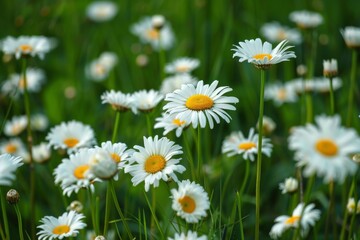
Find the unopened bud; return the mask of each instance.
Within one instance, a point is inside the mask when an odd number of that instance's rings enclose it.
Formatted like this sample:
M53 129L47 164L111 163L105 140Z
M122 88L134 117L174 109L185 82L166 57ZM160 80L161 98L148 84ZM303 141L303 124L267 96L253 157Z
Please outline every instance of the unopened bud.
M18 203L20 198L20 196L18 192L14 189L10 189L7 193L6 198L8 202L8 203L13 205Z

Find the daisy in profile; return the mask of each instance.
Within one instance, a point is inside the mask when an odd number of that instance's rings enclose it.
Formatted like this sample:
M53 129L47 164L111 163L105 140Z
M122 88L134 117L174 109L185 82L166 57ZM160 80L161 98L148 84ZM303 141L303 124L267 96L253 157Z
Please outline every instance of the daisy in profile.
M70 211L64 213L57 218L52 216L47 216L43 217L40 221L42 224L38 226L40 230L37 234L39 240L47 240L60 239L72 237L76 237L80 231L86 227L86 223L83 222L85 217L84 215L75 211Z
M15 180L15 172L19 167L23 165L22 158L20 157L16 157L6 153L0 155L0 186L11 186L13 180Z
M158 118L155 119L157 123L154 126L155 130L157 128L164 128L163 136L174 130L176 131L176 136L179 137L180 137L184 129L188 127L190 124L190 123L175 117L175 115L165 114L167 113L162 113L162 116Z
M162 49L169 50L173 45L175 40L172 28L168 22L164 22L160 29L157 21L153 22L153 17L145 17L138 22L131 26L131 31L134 35L138 36L141 42L145 44L151 44L152 48L156 50Z
M102 104L106 104L107 103L111 105L114 110L122 112L125 112L129 110L133 107L133 104L134 100L131 94L126 94L119 91L110 90L105 92L101 95Z
M247 61L253 64L257 67L261 69L266 69L275 64L285 61L289 61L290 58L296 58L295 54L291 51L286 51L293 46L286 46L287 40L281 41L273 50L271 44L267 42L262 43L262 39L258 38L257 39L245 40L245 42L239 42L239 45L235 45L234 44L235 48L231 50L234 51L233 58L239 57L239 62Z
M108 21L112 19L117 15L118 9L117 5L113 2L109 1L94 1L87 6L86 13L87 17L91 20L95 22L104 22Z
M15 116L10 120L9 120L5 123L4 130L5 135L13 137L13 136L17 136L19 135L26 129L27 125L27 117L24 115L20 115L22 116Z
M198 236L196 232L193 232L190 230L186 233L183 232L179 234L177 233L176 232L174 238L169 237L168 240L207 240L207 236L203 235L204 236Z
M296 44L300 44L302 41L302 37L300 32L296 29L290 29L290 28L286 26L282 26L280 23L276 22L269 22L271 23L266 23L261 27L260 31L263 36L269 41L274 43L278 43L282 41L287 39L290 43Z
M298 183L297 179L290 177L288 178L286 178L285 181L279 184L279 189L281 190L282 194L291 193L289 194L296 192L298 188Z
M258 133L257 135L252 127L247 138L246 138L241 131L236 132L232 132L229 136L227 136L223 142L222 147L222 153L227 153L227 156L242 155L245 160L249 160L253 161L255 160L254 155L258 153ZM267 156L270 157L272 150L272 144L270 143L270 139L262 138L262 153Z
M100 57L94 60L86 67L85 71L88 78L96 82L100 82L105 80L109 75L111 71L117 63L118 59L116 54L111 52L105 52L100 55Z
M214 119L216 123L220 123L220 118L224 119L229 124L231 117L225 110L237 110L232 104L238 103L237 97L222 96L226 93L233 90L229 87L217 87L219 81L215 80L211 85L207 84L204 85L204 81L199 81L196 86L190 84L182 85L181 89L176 90L172 93L167 94L165 100L169 102L164 107L167 113L176 115L175 117L183 121L191 123L195 129L199 124L201 128L205 128L208 122L210 128L214 128Z
M190 182L188 179L178 183L178 189L172 189L171 192L172 206L173 210L177 212L177 215L184 219L188 223L197 223L202 218L207 216L206 212L210 206L209 198L207 192L204 191L203 187L198 184L194 182Z
M359 48L360 46L360 28L358 27L348 26L341 30L341 33L348 48Z
M183 58L179 58L170 63L168 63L165 67L165 72L167 73L176 74L180 74L189 73L195 69L200 65L200 61L197 59L190 58L186 57L181 57Z
M336 59L333 59L329 60L323 60L323 75L326 77L331 78L335 76L337 76L338 72L338 64Z
M95 148L93 153L89 161L90 169L89 169L93 175L94 176L100 179L104 180L108 180L116 176L118 172L118 164L112 158L110 154L101 148Z
M49 160L51 155L51 151L47 143L43 142L38 145L33 146L32 152L33 156L33 160L38 163L43 163Z
M152 90L141 90L133 93L132 96L133 100L132 109L133 113L137 114L139 111L144 113L152 111L163 99L164 97L161 93L155 90L151 89Z
M330 117L322 115L315 118L316 125L314 124L308 124L304 127L295 127L291 133L289 140L289 148L295 152L295 158L298 166L304 167L304 176L308 177L316 174L320 177L324 177L324 181L327 182L334 181L343 182L347 175L353 175L357 169L357 165L350 157L351 154L360 152L360 139L355 130L347 128L341 126L341 118L337 115Z
M313 91L324 93L330 92L330 82L328 78L322 77L318 77L313 80ZM332 78L332 85L333 91L340 89L342 86L342 79L337 77L333 77L335 78Z
M359 199L356 205L355 200L354 198L349 198L347 204L347 211L351 214L360 214L360 201Z
M74 152L81 148L94 146L93 145L97 143L94 136L94 132L91 127L80 122L73 120L69 122L63 122L59 125L52 128L46 137L46 139L49 143L49 146L51 146L55 149L62 149L66 150L69 154Z
M175 156L183 153L180 146L171 141L165 137L159 139L157 135L154 138L150 137L148 138L144 137L144 147L137 145L133 148L137 150L129 159L129 164L124 167L125 173L129 173L133 176L131 180L135 186L142 182L145 182L145 191L149 191L150 184L158 188L160 180L167 181L171 179L177 182L178 180L176 173L181 173L185 171L185 167L179 164L181 158L174 158Z
M318 27L323 21L323 17L318 13L305 10L300 10L302 11L295 11L290 13L289 17L292 22L295 22L297 26L301 29L310 29Z
M30 56L34 57L37 56L41 59L44 59L46 53L48 53L51 49L55 47L55 41L46 37L42 36L21 36L17 38L11 37L9 36L3 40L1 45L3 53L10 55L15 55L16 59L18 59L23 56Z
M178 74L171 76L164 79L161 84L160 91L161 93L166 95L168 93L174 92L175 90L180 89L183 84L188 84L197 85L195 84L199 81L197 79L188 74Z
M92 183L97 180L91 172L90 169L90 160L94 157L96 153L95 149L81 149L74 154L70 154L69 158L63 159L61 163L56 167L54 171L55 179L55 183L60 185L63 191L63 194L69 196L74 192L76 193L82 188L88 188L93 189Z
M301 228L300 233L302 237L306 237L309 231L311 226L314 226L316 221L320 219L320 210L314 209L315 205L314 204L310 204L304 208L304 203L300 203L294 210L291 216L284 215L280 216L275 219L275 223L271 229L270 233L270 237L274 239L280 238L284 232L290 228ZM301 218L301 223L299 222Z
M103 142L101 143L101 147L96 148L100 148L106 152L109 156L117 165L118 169L123 169L125 165L128 161L134 151L131 149L127 149L127 145L123 143L113 143L110 141L106 141L108 142Z
M266 100L273 100L273 101L276 106L280 106L284 103L289 103L296 102L298 99L297 93L294 87L294 85L288 83L284 83L276 82L275 83L271 83L266 85L265 87L264 98Z

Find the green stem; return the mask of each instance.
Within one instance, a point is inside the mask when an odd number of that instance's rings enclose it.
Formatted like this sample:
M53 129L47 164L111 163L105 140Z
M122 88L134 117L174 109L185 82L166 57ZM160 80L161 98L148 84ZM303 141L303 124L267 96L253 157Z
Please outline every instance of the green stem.
M245 170L245 174L242 185L240 189L240 192L241 198L243 194L246 186L247 186L247 183L250 171L250 162L249 160L245 160L246 166Z
M351 218L349 231L348 240L351 240L353 235L352 234L354 227L355 220L357 213L357 206L358 200L357 191L354 191L354 196L355 208ZM356 175L358 174L355 174L353 179L354 189L354 190L357 189Z
M154 214L152 214L151 221L150 230L151 228L151 234L152 232L151 236L155 236L155 224L156 208L156 194L154 189L153 188L151 192L152 196L152 200L151 204L152 210Z
M104 220L104 224L103 235L106 236L107 234L108 226L109 222L110 208L110 200L111 196L110 187L111 183L109 182L113 181L110 179L108 182L108 184L106 192L105 215Z
M0 234L1 238L5 240L6 239L5 235L3 231L3 229L0 223Z
M152 136L152 123L150 115L152 113L147 113L145 114L146 116L147 125L148 135L151 136Z
M191 170L191 174L192 180L195 180L196 176L195 169L190 147L186 137L185 132L183 132L183 143L185 147L185 149L189 164Z
M14 205L18 220L18 227L20 240L24 240L23 233L22 222L21 213L19 209L17 204Z
M345 207L345 213L342 225L341 233L340 238L340 240L344 240L345 239L345 235L347 223L347 221L349 213L346 206ZM348 198L349 200L352 196L355 188L356 174L353 178L352 183L348 194Z
M3 219L4 222L5 234L7 238L5 239L10 239L10 235L8 221L6 210L5 201L4 199L5 197L2 192L1 185L0 188L0 198L2 211Z
M162 49L161 38L159 38L159 64L160 80L160 85L161 83L165 78L165 60L166 62L165 57L166 59L165 55L165 52L163 48ZM159 34L161 32L160 30ZM160 34L159 35L160 37Z
M244 236L243 226L242 217L242 193L237 192L237 201L238 199L237 203L239 215L239 220L240 232L241 238L239 238L243 240L245 239Z
M356 89L356 74L357 56L357 52L358 51L354 50L352 52L352 57L351 74L349 91L348 100L348 108L346 126L348 127L352 126L351 125L353 113L353 106L354 92Z
M328 239L329 230L330 220L331 218L332 220L334 232L336 232L335 227L336 229L336 225L334 222L335 216L333 216L334 210L334 182L332 181L330 181L329 186L329 195L330 201L327 216L325 230L325 239ZM336 236L335 234L334 237Z
M97 236L100 233L96 219L96 207L94 205L95 200L94 202L94 197L90 189L88 189L89 198L90 202L90 206L92 221L94 231Z
M334 115L335 111L334 102L334 97L333 82L333 78L331 77L329 78L330 84L330 114L333 115Z
M116 115L114 127L112 137L112 143L114 143L116 139L117 134L119 126L120 118L120 111L116 111Z
M197 161L197 168L198 172L197 177L197 181L200 182L201 180L202 166L201 149L201 136L200 125L198 125L197 130Z
M259 236L260 216L260 207L261 199L260 194L261 172L262 149L262 139L263 131L261 131L263 128L263 121L264 103L264 99L265 77L265 70L261 69L261 83L260 92L259 113L259 129L260 129L258 137L258 150L257 159L256 180L256 214L255 235L255 240L259 240Z

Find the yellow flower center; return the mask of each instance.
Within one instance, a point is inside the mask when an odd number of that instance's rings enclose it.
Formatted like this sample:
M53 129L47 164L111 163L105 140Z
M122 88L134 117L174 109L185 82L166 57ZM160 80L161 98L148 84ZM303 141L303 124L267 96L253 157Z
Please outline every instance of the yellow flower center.
M255 58L257 60L264 60L265 58L269 58L267 59L270 60L272 59L272 55L270 54L265 53L261 54L257 54L252 57Z
M286 39L286 32L282 30L279 30L277 36L279 40L282 40Z
M19 81L18 86L20 89L24 89L25 85L25 79L23 78L22 77Z
M5 146L5 152L10 153L15 153L17 150L17 146L15 144L11 144L11 143Z
M184 196L184 197L179 199L178 202L179 202L181 206L183 211L187 213L191 213L194 212L194 211L196 207L196 203L195 203L194 199L188 196Z
M101 75L105 74L106 73L106 69L105 66L104 66L101 64L96 64L95 66L95 70L96 74Z
M238 146L239 149L244 150L248 150L252 148L256 147L256 144L252 142L242 142L244 143L240 143Z
M153 28L151 29L149 29L146 33L147 37L152 40L158 40L160 36L160 32L157 30Z
M119 163L121 161L121 157L117 154L116 153L112 153L111 156L112 159L117 163Z
M287 93L285 89L282 88L278 90L277 95L278 99L282 100L286 99L286 97Z
M316 150L322 154L328 157L331 157L336 155L338 151L338 148L336 144L333 140L329 139L321 139L317 141L315 145Z
M67 147L72 148L75 146L79 143L79 140L75 138L67 138L63 141L64 143Z
M213 107L214 103L214 101L209 97L205 95L201 94L196 94L191 96L190 96L185 103L186 107L192 110L199 111L209 109Z
M185 72L189 71L189 67L184 65L181 65L176 67L177 72Z
M164 157L160 155L152 155L148 157L145 162L145 171L152 174L156 173L164 169L166 164L166 161Z
M33 50L32 46L27 44L22 44L24 45L20 45L19 48L22 52L26 52L27 53L32 51Z
M184 123L185 125L185 121L183 121L179 119L174 119L172 122L173 124L179 126L177 127L181 127Z
M289 218L285 221L285 224L293 224L297 222L300 218L300 216L293 216Z
M52 231L53 234L59 235L67 233L70 231L70 227L67 225L58 225L60 226L56 226Z
M81 165L75 168L73 173L76 178L79 179L84 179L85 177L85 172L91 167L88 165Z

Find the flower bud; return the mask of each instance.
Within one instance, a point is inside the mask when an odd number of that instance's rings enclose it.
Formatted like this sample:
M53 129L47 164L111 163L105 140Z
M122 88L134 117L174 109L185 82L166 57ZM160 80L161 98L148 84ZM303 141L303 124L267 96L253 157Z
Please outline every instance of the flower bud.
M323 75L326 77L333 78L331 77L337 76L338 72L338 66L337 61L336 59L333 59L329 60L324 60L323 63Z
M165 19L164 16L160 15L154 15L152 18L152 25L154 29L158 30L158 31L162 29L165 23Z
M18 192L14 189L10 189L7 193L6 198L9 204L13 204L11 205L17 204L20 198L20 196Z
M298 183L297 179L290 177L291 178L286 178L284 183L280 183L279 187L282 192L282 194L289 193L293 193L297 191L298 187Z

